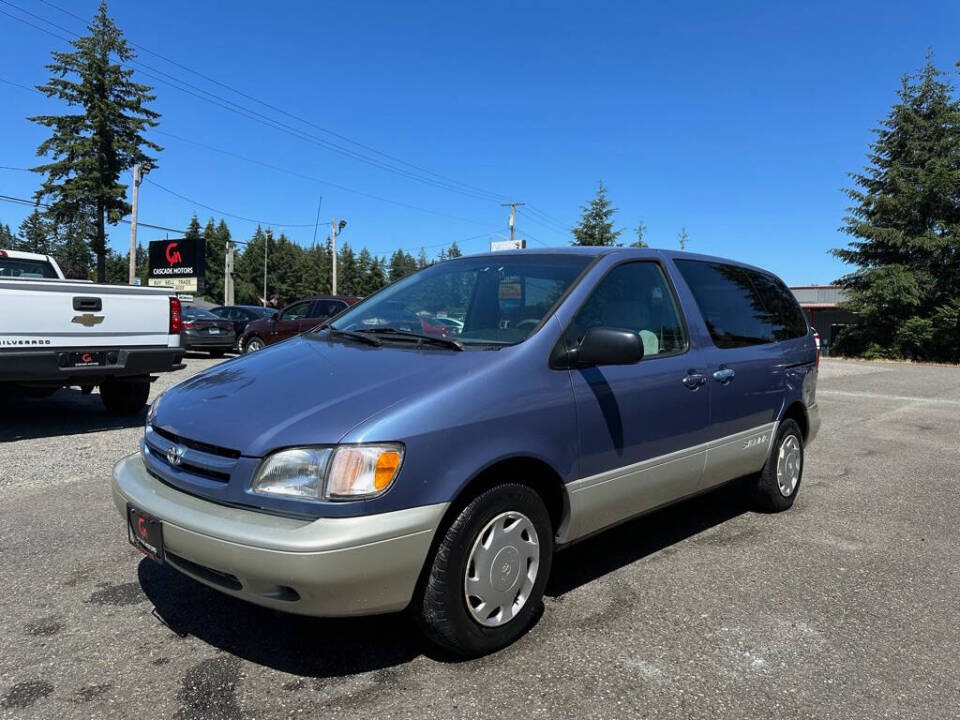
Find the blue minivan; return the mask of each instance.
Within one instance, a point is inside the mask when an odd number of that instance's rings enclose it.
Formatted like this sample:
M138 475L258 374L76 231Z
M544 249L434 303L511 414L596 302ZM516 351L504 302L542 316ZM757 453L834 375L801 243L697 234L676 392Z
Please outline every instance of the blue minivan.
M475 255L436 264L398 281L309 332L259 352L216 365L167 390L150 408L140 452L117 463L112 490L131 542L145 554L230 595L275 609L316 616L347 616L410 610L431 640L463 655L480 655L511 643L536 620L555 551L610 526L742 477L761 509L777 512L791 507L801 482L804 452L820 426L815 394L819 358L813 334L789 289L773 274L741 263L688 253L614 248L564 248ZM454 336L422 318L453 317L463 328Z

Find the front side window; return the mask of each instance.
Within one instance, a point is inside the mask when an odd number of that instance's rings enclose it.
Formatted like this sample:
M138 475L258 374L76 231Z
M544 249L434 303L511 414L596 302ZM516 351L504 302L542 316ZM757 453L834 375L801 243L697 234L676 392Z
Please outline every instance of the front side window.
M615 267L599 284L577 314L567 333L566 339L568 346L576 346L589 328L599 326L627 329L637 332L642 339L645 358L682 352L686 346L686 339L673 293L659 264L652 262L632 262Z
M591 262L592 257L569 254L535 254L531 253L458 259L437 264L401 280L345 312L332 326L337 330L359 331L392 328L407 332L447 337L454 335L463 346L508 345L522 342L553 308ZM455 318L455 332L437 318Z
M677 260L676 264L695 298L711 337L717 347L727 349L769 343L806 334L806 324L801 315L793 314L794 299L787 303L782 293L790 291L778 287L781 283L764 274L733 265L691 260Z
M310 301L303 301L295 304L283 310L280 316L280 320L299 320L308 316L310 305Z

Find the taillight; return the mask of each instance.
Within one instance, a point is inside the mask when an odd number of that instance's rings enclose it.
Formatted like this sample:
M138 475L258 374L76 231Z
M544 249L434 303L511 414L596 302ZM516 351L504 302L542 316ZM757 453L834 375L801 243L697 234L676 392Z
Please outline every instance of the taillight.
M169 324L169 334L179 334L183 325L181 311L181 303L179 298L171 296L169 299L170 303Z
M815 342L816 351L815 362L815 367L819 368L820 361L821 355L821 340L819 334L816 330L813 330L813 335Z

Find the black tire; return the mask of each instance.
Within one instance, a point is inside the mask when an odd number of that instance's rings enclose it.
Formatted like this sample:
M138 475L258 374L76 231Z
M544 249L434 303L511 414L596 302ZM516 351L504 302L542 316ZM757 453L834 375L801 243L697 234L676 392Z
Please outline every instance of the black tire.
M266 345L260 336L253 336L247 340L244 346L244 353L249 353L258 351L264 349Z
M780 423L768 458L762 471L757 477L753 493L755 503L759 509L768 512L780 512L791 507L800 488L804 464L803 434L797 422L792 419L786 419ZM778 478L781 448L790 447L794 442L799 454L796 482L790 491L782 490Z
M485 491L466 505L445 529L425 569L425 573L412 607L416 621L430 640L455 655L473 657L496 651L512 643L532 626L542 613L542 595L551 570L554 548L553 529L548 512L540 496L528 486L505 482ZM497 517L509 512L522 513L532 524L536 532L539 548L538 568L528 598L514 617L498 627L482 626L468 608L464 587L468 561L481 532Z
M218 349L210 350L209 353L212 358L222 358L227 350L220 348Z
M108 381L101 384L100 389L101 400L109 413L117 415L131 415L140 412L144 407L149 396L150 384L148 380L123 382L115 381Z

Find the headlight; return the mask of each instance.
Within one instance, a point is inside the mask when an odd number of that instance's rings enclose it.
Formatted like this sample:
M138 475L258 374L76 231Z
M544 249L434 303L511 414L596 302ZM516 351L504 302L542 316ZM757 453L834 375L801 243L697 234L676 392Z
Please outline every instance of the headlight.
M256 493L314 500L348 500L374 497L386 491L395 479L403 460L403 447L397 444L345 446L333 448L294 448L277 452L267 457L256 473L252 488Z
M145 423L145 427L148 428L152 425L155 418L158 406L163 394L162 392L161 394L157 396L151 404L147 413Z

